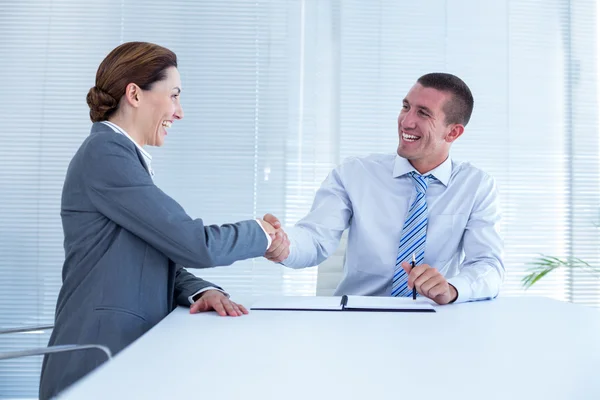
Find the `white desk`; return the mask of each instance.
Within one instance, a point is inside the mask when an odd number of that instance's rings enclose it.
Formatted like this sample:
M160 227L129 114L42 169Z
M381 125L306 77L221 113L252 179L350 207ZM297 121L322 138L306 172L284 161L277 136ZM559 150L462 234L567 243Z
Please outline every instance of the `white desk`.
M380 399L478 399L545 399L600 399L600 311L544 298L500 298L493 301L437 307L437 313L392 313L251 311L250 315L238 318L222 318L213 313L192 315L184 308L179 308L135 343L64 393L63 399L207 399L216 400L239 399L359 399L363 400Z

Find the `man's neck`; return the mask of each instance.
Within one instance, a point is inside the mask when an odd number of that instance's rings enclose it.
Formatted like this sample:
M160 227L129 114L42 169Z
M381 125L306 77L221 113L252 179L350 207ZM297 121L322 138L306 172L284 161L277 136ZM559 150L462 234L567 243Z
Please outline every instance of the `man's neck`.
M438 167L446 161L449 155L445 155L441 160L439 159L435 160L435 161L423 159L412 160L408 160L413 167L422 175L426 174Z

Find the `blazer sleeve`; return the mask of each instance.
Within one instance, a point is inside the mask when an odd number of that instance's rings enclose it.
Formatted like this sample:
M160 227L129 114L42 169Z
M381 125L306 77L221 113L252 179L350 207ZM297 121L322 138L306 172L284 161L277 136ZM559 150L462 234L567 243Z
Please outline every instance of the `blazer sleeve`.
M86 176L84 185L91 202L103 215L139 237L163 253L173 261L191 268L203 268L227 265L239 260L257 257L264 255L268 241L261 227L253 219L232 224L205 226L201 219L192 219L179 204L156 186L138 158L135 148L124 138L118 135L98 135L89 141L85 153L84 171Z
M177 263L176 268L174 295L176 304L184 306L188 306L191 304L188 298L200 290L208 288L214 288L223 291L222 288L210 282L196 276L188 271L183 267Z

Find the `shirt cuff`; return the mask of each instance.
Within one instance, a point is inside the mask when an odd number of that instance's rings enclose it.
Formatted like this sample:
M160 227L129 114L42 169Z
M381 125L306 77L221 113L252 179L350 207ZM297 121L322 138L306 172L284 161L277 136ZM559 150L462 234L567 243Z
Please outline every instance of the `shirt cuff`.
M456 291L457 291L458 295L454 303L458 303L470 301L472 296L472 292L469 279L467 277L455 276L448 279L448 283L455 287Z
M192 305L194 302L193 298L199 294L209 290L216 290L221 292L228 297L229 297L229 294L222 290L218 288L209 286L210 287L206 287L196 292L187 298Z
M271 237L267 232L262 225L262 224L259 219L254 220L256 221L262 230L264 232L268 242L267 247L265 251L269 249L271 245L272 241Z

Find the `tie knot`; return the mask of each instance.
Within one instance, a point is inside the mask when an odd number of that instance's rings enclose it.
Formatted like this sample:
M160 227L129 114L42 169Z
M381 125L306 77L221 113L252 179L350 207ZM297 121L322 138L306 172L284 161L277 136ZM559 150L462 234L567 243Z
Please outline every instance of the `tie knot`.
M434 177L430 174L429 174L425 176L421 175L415 171L411 171L409 174L412 179L418 193L419 192L425 193L428 187L430 180Z

